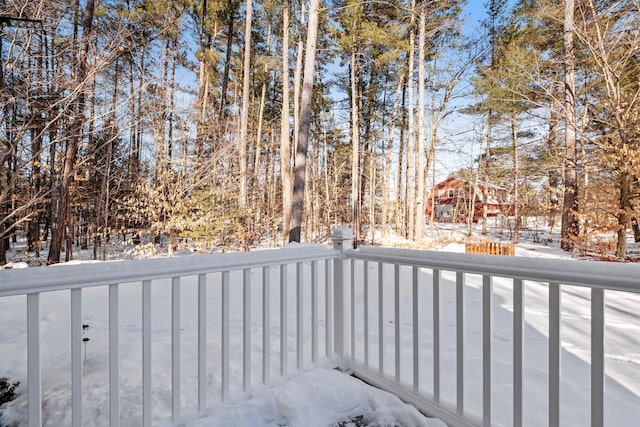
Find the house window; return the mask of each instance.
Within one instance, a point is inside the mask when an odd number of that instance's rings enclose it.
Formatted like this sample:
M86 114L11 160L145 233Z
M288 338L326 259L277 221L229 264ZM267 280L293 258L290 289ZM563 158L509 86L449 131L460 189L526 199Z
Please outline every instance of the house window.
M438 191L438 198L444 198L445 194L445 190L441 189L439 190Z
M454 198L455 196L455 190L453 189L449 189L448 192L448 197L450 198Z
M452 217L453 210L453 206L450 204L443 204L436 206L436 212L437 218L442 219L448 219Z

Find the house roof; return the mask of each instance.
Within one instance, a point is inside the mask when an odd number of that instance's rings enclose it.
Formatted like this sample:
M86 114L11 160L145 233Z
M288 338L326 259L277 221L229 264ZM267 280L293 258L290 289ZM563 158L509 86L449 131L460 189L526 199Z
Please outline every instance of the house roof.
M458 181L462 182L467 183L475 187L479 187L492 188L492 189L508 191L509 190L504 187L498 186L499 185L485 183L481 181L473 182L462 178L456 177L451 177L439 182L439 183L435 185L438 186L449 181L455 180Z

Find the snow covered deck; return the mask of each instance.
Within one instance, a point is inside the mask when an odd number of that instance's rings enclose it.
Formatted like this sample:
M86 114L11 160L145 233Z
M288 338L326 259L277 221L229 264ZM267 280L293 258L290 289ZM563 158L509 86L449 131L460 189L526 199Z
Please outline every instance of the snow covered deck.
M239 410L253 414L267 425L296 425L296 414L283 415L279 395L290 396L292 405L320 405L301 384L315 384L323 378L313 372L337 368L390 392L451 426L486 425L635 425L640 409L639 360L640 265L373 248L351 249L351 232L337 229L332 237L335 246L295 245L278 250L0 271L0 307L2 358L0 374L26 384L24 395L0 409L0 422L39 425L214 425ZM334 397L344 396L333 371L325 375L328 387L337 386ZM392 407L369 394L369 412ZM330 420L311 410L303 413L316 418L324 426ZM402 415L414 420L416 415L407 410Z

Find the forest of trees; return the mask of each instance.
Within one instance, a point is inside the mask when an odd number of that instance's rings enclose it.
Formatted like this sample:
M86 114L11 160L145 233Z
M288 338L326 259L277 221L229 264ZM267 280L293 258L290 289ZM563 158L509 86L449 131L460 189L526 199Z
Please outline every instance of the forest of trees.
M322 1L158 0L0 0L0 265L6 263L6 250L22 235L33 252L48 242L48 264L72 258L74 244L93 249L96 259L111 239L127 234L138 242L142 233L174 242L179 238L201 239L222 248L235 244L246 249L261 241L311 241L346 223L361 241L374 229L396 233L419 244L430 235L424 207L433 182L450 174L509 188L515 200L515 225L522 216L546 217L551 228L560 231L564 250L578 250L590 244L607 244L616 257L624 259L629 229L639 242L640 159L640 4L630 0L487 0L480 24L469 21L463 0ZM469 160L452 168L450 159L461 151Z

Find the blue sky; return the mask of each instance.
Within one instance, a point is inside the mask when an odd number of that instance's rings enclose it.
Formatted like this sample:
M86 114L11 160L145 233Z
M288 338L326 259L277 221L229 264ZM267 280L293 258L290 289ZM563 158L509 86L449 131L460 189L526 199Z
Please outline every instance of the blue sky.
M468 23L465 27L465 29L468 29L476 27L480 25L480 20L484 19L486 15L485 6L485 1L477 0L467 0L467 3L463 13Z

